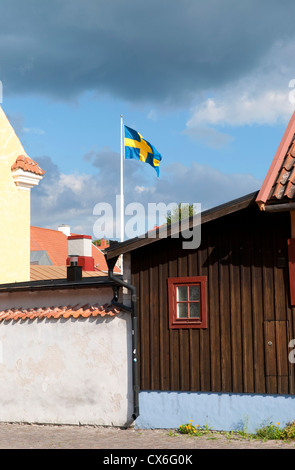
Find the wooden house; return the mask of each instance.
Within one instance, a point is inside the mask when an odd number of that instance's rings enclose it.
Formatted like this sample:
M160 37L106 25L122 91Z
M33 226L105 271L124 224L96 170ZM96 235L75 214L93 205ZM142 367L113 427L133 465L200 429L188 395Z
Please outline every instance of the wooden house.
M295 112L290 121L262 186L259 191L201 213L201 243L197 249L184 249L180 229L178 238L171 235L176 226L169 227L166 239L161 237L159 231L154 237L148 232L145 236L126 241L106 250L106 258L111 269L119 255L123 255L124 263L123 277L136 288L137 343L139 414L136 423L138 427L176 427L192 419L195 424L208 425L215 429L234 430L242 428L253 431L264 422L278 422L282 424L295 419L295 366L294 361L295 321ZM186 223L192 228L192 218Z

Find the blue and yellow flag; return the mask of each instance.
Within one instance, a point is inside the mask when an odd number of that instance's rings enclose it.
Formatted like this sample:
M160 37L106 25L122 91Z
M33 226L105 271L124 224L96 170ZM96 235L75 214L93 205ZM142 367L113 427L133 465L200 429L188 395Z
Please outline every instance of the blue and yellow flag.
M154 167L157 173L157 176L159 176L159 164L162 159L162 157L159 152L136 131L124 125L125 131L125 136L124 140L125 150L125 159L136 159L148 163L153 167Z

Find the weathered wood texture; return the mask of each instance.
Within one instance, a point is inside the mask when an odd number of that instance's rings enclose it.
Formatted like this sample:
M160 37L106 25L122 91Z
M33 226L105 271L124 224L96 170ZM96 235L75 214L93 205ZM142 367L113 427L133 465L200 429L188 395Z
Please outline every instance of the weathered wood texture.
M132 283L137 287L139 324L139 359L140 389L145 390L164 390L295 394L294 372L295 364L291 364L288 359L290 339L295 338L295 310L290 307L287 240L290 236L290 226L289 213L264 214L254 206L202 225L201 246L196 250L183 250L181 239L167 239L138 249L131 253L132 273ZM208 328L169 330L167 278L178 276L207 276L207 308Z

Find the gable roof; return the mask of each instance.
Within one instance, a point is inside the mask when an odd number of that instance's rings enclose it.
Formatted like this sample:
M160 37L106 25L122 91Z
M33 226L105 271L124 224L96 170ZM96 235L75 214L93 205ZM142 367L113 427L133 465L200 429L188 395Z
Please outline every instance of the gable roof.
M30 251L46 251L51 261L53 266L61 266L65 268L68 255L68 238L63 232L56 230L32 226L31 225L30 232L31 237L30 246ZM95 273L97 276L101 272L105 274L108 270L107 264L103 252L96 246L92 244L92 255L96 269ZM120 273L120 270L117 266L114 270L116 273Z
M141 236L119 243L115 244L105 250L105 255L107 260L111 265L113 260L122 254L124 254L146 245L162 240L166 236L167 238L180 232L180 227L178 221L168 226L164 225L156 228L147 232ZM201 217L201 225L238 211L255 205L255 201L259 191L255 192L202 212ZM182 221L181 226L181 231L189 230L199 222L199 217L190 217Z
M279 146L258 194L256 200L261 209L264 209L266 204L290 203L295 201L295 112L294 112L289 122Z
M53 265L58 266L65 266L68 253L68 243L66 235L58 230L54 230L31 226L30 229L30 251L46 251Z

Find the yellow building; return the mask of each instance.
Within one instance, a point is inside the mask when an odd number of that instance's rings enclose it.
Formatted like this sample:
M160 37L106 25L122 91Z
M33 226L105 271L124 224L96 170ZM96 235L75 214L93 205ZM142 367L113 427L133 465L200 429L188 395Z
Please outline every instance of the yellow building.
M30 192L32 187L39 183L43 176L44 172L26 153L15 132L0 105L0 284L6 283L28 281L30 280Z

